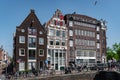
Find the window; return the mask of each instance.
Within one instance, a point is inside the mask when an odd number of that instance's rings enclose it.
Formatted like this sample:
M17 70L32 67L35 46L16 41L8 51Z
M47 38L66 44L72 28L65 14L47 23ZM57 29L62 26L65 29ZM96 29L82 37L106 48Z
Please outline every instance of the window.
M95 52L93 51L89 51L89 56L91 57L95 57Z
M70 47L74 46L73 45L73 41L71 39L69 43Z
M81 30L81 35L84 35L83 30Z
M24 33L26 31L24 29L20 29L22 30L20 31Z
M35 59L35 57L36 51L31 49L30 51L29 49L29 59Z
M58 30L56 30L56 36L60 36L60 31Z
M75 35L78 35L78 32L77 34L78 30L75 30Z
M89 63L95 63L95 59L89 59Z
M98 33L97 35L97 39L100 39L100 35Z
M100 31L100 29L98 25L97 27L97 31Z
M71 26L73 26L73 22L71 21L69 21L69 26L73 27Z
M25 62L20 62L19 65L19 71L24 71L25 69Z
M36 31L37 32L35 28L31 27L29 27L28 31L29 35L36 35Z
M54 36L54 29L50 29L49 34L49 35Z
M66 41L62 42L62 46L65 46L65 42Z
M32 37L29 37L29 47L35 47L36 45L36 38Z
M84 51L77 51L77 56L83 57L82 56L84 55L83 52Z
M88 56L87 51L84 51L84 57L87 57Z
M69 36L73 36L73 31L71 30L69 30Z
M91 36L89 35L90 33L88 30L87 32L87 36Z
M81 35L81 30L78 30L78 35Z
M86 31L84 31L84 36L86 36Z
M33 66L35 69L35 64L37 63L34 62L28 62L28 69L31 70Z
M53 40L50 40L49 43L50 45L54 45Z
M25 43L25 36L19 36L19 43Z
M62 37L65 37L66 33L65 35L65 31L62 31Z
M58 40L56 40L56 45L60 45L60 41Z
M39 38L39 43L40 45L44 45L44 38Z
M25 49L21 48L19 50L19 56L25 56Z
M89 32L90 37L92 37L92 32Z
M78 39L75 39L75 43L77 46L78 42Z
M97 48L100 48L100 44L98 42L97 44Z
M77 51L77 56L82 56L81 51Z
M95 37L95 32L93 32L93 37Z
M44 56L44 50L43 49L39 49L39 54L40 56Z

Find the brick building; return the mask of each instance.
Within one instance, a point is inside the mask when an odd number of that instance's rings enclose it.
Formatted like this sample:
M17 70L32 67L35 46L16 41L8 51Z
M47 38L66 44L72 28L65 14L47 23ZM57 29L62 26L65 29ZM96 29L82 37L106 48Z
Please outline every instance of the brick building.
M45 67L44 64L45 62L48 63L47 66L51 65L54 69L58 70L62 67L68 66L69 62L73 62L78 64L81 63L94 63L98 61L105 62L106 60L106 26L104 21L102 20L98 20L94 18L85 15L75 14L77 13L63 15L61 11L57 9L50 20L43 26L38 19L33 9L27 17L22 23L21 25L16 28L16 32L14 38L14 53L13 57L15 64L15 66L18 71L25 70L30 70L33 65L36 69L44 68Z
M8 52L1 47L0 50L0 69L6 66L7 66L8 63L10 63L10 61L8 57Z
M105 63L106 58L105 55L106 57L106 27L104 21L95 19L95 18L90 17L85 15L82 15L74 13L72 14L66 14L65 17L66 25L68 29L68 43L67 50L68 48L67 52L68 56L67 61L70 62L74 62L79 64L80 63L94 63L98 61L100 61L102 62L103 58Z
M47 47L46 40L46 31L42 25L41 24L34 11L35 10L31 10L31 12L30 13L22 23L20 26L17 26L15 35L14 36L14 50L13 59L15 64L15 68L19 71L26 70L31 70L31 68L32 66L37 69L44 68L44 63L46 59L47 54L46 51L47 51L46 48Z

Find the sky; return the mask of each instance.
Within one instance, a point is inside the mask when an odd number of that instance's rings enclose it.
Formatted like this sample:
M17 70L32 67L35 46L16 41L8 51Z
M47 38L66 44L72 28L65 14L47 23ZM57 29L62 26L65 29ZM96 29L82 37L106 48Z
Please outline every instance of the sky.
M119 6L120 0L0 0L0 46L3 45L3 48L7 51L10 56L12 56L13 50L13 33L15 33L16 27L17 26L19 26L28 15L29 14L31 9L34 9L36 14L38 18L41 23L42 24L43 24L49 20L57 9L62 10L60 11L64 14L67 14L75 12L78 14L86 15L97 19L99 20L101 19L106 20L107 32L106 37L107 35L107 47L113 47L111 46L115 43L119 43L120 41L120 36L119 38L120 30L120 25L119 27L120 19L120 4Z

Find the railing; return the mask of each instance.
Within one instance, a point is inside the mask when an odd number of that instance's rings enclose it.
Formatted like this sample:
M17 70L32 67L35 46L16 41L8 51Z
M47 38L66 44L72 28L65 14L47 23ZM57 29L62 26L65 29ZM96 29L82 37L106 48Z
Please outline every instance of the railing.
M120 72L120 63L116 62L117 63L110 63L112 64L106 63L95 63L87 64L83 63L85 64L75 65L71 65L73 66L69 65L69 67L63 67L65 68L60 71L57 71L48 69L42 70L37 70L33 72L34 71L28 72L24 72L20 73L22 72L16 72L15 74L9 75L5 75L11 78L13 78L13 80L16 79L22 79L29 78L42 77L46 77L58 75L62 76L60 75L73 74L78 74L78 73L82 74L83 72L83 74L88 73L102 71L100 70L107 71L115 71Z

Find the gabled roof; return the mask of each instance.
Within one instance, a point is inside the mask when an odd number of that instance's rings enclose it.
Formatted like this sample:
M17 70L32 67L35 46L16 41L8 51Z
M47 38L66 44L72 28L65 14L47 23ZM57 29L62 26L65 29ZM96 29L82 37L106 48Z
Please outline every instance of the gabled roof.
M58 16L64 17L61 11L62 10L57 9L53 15L50 19L46 24L48 26L51 22L53 18L58 18Z
M34 22L36 22L37 25L42 27L42 29L44 29L42 25L41 24L41 23L36 15L34 10L31 10L29 14L25 19L20 25L19 27L18 25L18 28L22 27L26 27L27 26L28 27ZM24 26L25 24L26 26Z

